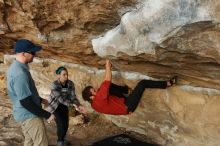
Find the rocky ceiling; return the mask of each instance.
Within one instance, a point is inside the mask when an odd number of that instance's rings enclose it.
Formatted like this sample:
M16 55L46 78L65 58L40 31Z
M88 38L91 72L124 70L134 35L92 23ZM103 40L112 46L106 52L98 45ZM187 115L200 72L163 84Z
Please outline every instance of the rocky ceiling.
M38 1L32 0L0 0L0 45L2 53L11 52L14 41L20 38L27 38L44 46L43 51L38 55L41 57L52 58L64 61L97 66L97 62L101 60L93 51L91 43L91 39L113 27L114 27L120 23L120 9L124 7L124 13L129 6L134 6L135 2L134 0L123 0L119 1L115 0L107 0L103 1L99 0L62 0L58 1L50 0L42 0Z
M0 0L0 50L1 56L4 54L13 54L12 48L15 41L20 38L27 38L43 46L43 50L37 56L44 58L51 58L63 61L101 68L103 64L103 59L107 57L112 59L113 67L118 70L134 71L142 73L152 77L166 79L171 76L176 75L185 80L189 80L193 83L200 86L220 89L220 56L219 52L220 42L220 29L219 25L220 17L220 2L217 0L146 0L139 1L135 0L61 0L57 1L51 0Z

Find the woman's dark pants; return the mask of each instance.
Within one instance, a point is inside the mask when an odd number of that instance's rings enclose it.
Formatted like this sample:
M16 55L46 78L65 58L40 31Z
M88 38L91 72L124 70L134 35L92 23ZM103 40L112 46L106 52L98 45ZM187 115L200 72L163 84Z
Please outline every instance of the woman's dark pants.
M69 124L69 120L68 107L62 104L59 104L58 108L56 109L54 113L55 117L55 121L57 126L57 132L58 142L61 141L63 142L67 132Z

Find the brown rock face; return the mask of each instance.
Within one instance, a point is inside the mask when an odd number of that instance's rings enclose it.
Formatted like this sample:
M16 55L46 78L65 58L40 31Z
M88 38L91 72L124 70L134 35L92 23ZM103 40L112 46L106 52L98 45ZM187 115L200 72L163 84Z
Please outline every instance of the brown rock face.
M14 41L14 40L21 38L26 38L31 40L44 46L43 52L39 55L42 57L48 57L65 61L91 65L98 66L97 62L102 59L96 55L93 52L91 44L91 39L96 36L115 26L119 23L120 17L118 12L121 7L125 8L134 5L135 0L122 0L118 1L114 0L105 0L107 1L94 0L90 1L86 0L76 0L72 1L64 0L58 1L49 0L45 1L0 1L0 30L1 34L0 39L4 41L5 37ZM9 52L7 45L0 43L0 48Z
M30 68L42 97L46 97L49 93L49 84L55 79L54 70L61 65L65 65L69 68L70 78L76 84L77 94L81 98L81 91L86 85L91 84L98 87L102 80L103 72L97 69L103 68L104 58L110 58L113 65L113 69L119 71L114 77L114 82L125 84L134 87L139 79L152 77L158 79L167 79L174 75L179 76L178 85L166 90L147 90L143 96L140 104L134 114L127 116L106 116L119 126L124 127L129 130L135 131L146 135L155 142L162 145L173 146L179 145L184 146L194 145L199 146L215 146L219 145L220 125L219 111L220 83L220 29L219 25L220 19L220 0L144 0L140 1L136 0L62 0L58 1L50 0L38 0L33 1L29 0L24 1L0 0L0 61L3 62L3 54L12 54L14 42L18 39L22 38L26 38L42 45L43 49L38 55L41 59L37 60ZM7 67L3 68L0 63L0 89L6 91L5 80L5 72Z
M219 131L220 127L219 125L220 119L218 115L220 101L218 97L220 96L220 91L215 89L208 88L204 88L197 86L193 86L188 80L188 82L181 79L178 84L166 89L146 89L138 106L135 112L129 115L123 116L118 116L102 115L113 122L120 127L126 128L129 131L134 131L146 135L149 139L155 143L166 146L172 146L181 145L186 146L190 145L207 146L217 146L219 142ZM35 82L41 97L47 98L50 91L49 86L56 78L54 71L57 67L64 64L68 69L69 77L75 84L76 90L76 94L82 104L87 107L88 111L94 112L90 106L90 104L83 101L81 96L81 92L86 85L92 85L97 88L101 84L103 77L103 70L99 70L97 69L70 63L57 61L58 60L42 59L36 58L30 66L30 70ZM122 85L126 84L133 88L137 85L138 80L149 77L136 73L114 72L113 77L113 82ZM2 112L3 118L7 117L11 110L7 105L9 100L2 101L0 108L7 112ZM9 56L5 56L5 63L7 64L14 59ZM4 84L6 78L2 78L1 82ZM0 65L1 70L5 65ZM72 125L75 122L71 121ZM4 70L7 70L6 66Z
M46 58L50 58L80 64L97 67L102 67L103 61L93 50L91 40L113 28L120 24L120 31L125 33L126 37L128 31L135 27L140 31L139 36L145 36L141 41L151 42L154 47L152 48L154 53L136 53L136 55L129 55L119 51L118 57L110 56L113 59L117 70L136 71L157 78L167 79L175 74L183 78L201 86L211 86L219 89L220 84L218 80L219 74L219 55L218 50L219 42L219 28L218 24L219 18L219 1L213 1L210 4L208 0L202 2L191 2L183 0L173 1L168 2L164 1L165 5L157 1L144 1L138 5L136 0L126 0L114 1L106 0L107 1L94 0L90 1L86 0L78 0L70 1L66 0L56 1L51 0L43 1L18 1L2 0L0 3L0 55L8 53L13 53L12 49L15 41L20 38L26 38L42 45L44 49L40 52L39 57ZM131 25L128 23L131 27L127 26L124 20L120 23L120 19L128 12L138 13L146 3L150 6L144 11L150 15L152 12L152 16L136 15ZM158 42L153 41L150 32L155 32L160 29L164 38ZM142 17L145 24L139 29L138 25L142 23L136 19ZM129 37L128 40L134 40L132 46L141 42ZM155 11L154 5L162 8ZM168 5L178 8L178 10L172 9ZM184 23L184 19L189 20ZM204 13L200 9L204 9ZM113 41L111 44L115 45ZM168 28L168 30L164 32Z

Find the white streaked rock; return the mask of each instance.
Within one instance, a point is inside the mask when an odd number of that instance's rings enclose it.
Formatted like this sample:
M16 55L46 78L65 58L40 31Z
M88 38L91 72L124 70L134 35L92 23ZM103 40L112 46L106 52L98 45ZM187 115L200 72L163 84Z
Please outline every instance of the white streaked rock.
M98 55L102 57L111 55L114 56L118 56L120 52L127 54L131 56L135 56L142 53L150 54L154 55L156 53L154 51L155 45L160 45L161 42L171 36L180 28L185 25L197 22L204 21L212 20L210 7L205 4L205 2L193 0L189 1L190 0L143 0L137 5L136 9L133 9L122 16L120 25L113 29L108 31L105 35L92 40L93 49Z

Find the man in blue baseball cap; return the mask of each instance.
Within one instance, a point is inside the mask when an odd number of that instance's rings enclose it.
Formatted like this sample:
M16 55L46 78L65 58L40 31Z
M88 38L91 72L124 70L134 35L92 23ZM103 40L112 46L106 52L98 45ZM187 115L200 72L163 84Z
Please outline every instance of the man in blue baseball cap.
M33 79L29 71L28 63L32 62L36 52L40 51L42 47L34 44L30 41L25 39L21 39L16 42L14 49L16 54L16 58L12 64L11 64L7 73L7 86L9 95L13 104L13 115L15 120L21 124L22 130L25 137L24 146L48 146L48 140L44 123L43 118L49 122L54 119L54 115L41 108L41 103L46 105L48 104L47 100L41 98L39 95Z
M25 39L21 39L17 41L14 48L16 54L18 55L15 55L20 57L18 58L26 59L26 61L24 63L26 64L32 62L34 57L36 53L37 52L41 50L42 48L41 46L33 44L31 41Z

